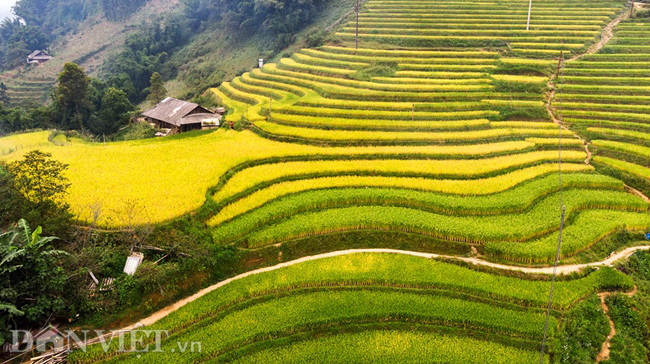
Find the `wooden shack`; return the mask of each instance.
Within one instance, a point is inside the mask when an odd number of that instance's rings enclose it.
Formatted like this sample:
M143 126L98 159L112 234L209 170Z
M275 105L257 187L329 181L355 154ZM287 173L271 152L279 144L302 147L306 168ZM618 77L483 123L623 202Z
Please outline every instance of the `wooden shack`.
M219 126L222 116L214 113L203 107L195 103L189 102L168 97L154 107L144 112L143 115L146 121L162 129L171 129L177 132L184 132L194 130L210 129Z

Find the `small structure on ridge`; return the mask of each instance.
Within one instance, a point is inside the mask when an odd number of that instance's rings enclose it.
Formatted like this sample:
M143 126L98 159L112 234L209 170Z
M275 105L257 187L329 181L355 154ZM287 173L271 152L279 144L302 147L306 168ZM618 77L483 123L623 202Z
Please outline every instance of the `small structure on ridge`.
M184 132L192 130L196 130L211 129L219 127L222 116L211 111L195 103L189 102L168 97L152 108L142 113L146 121L162 129L171 129L175 132Z
M44 51L40 50L36 50L29 55L28 55L27 59L27 63L30 64L35 65L39 65L53 58L53 57L45 53Z

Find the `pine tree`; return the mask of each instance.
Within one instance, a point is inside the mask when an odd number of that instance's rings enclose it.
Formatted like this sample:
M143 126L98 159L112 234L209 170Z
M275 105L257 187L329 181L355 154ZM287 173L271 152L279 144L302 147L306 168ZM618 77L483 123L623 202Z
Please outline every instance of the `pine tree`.
M159 103L166 97L167 91L164 86L164 82L161 75L157 72L154 72L150 79L150 93L148 97L148 100L155 104Z

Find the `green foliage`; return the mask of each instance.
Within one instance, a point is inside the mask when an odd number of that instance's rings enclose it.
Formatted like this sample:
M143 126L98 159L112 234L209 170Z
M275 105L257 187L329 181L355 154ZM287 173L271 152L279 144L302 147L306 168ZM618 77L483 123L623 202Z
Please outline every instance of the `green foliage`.
M216 95L212 92L208 91L195 95L190 101L209 109L212 109L222 105L222 104Z
M558 195L551 195L524 213L517 213L492 216L450 216L427 212L414 208L379 206L363 206L343 207L296 215L275 225L270 226L247 235L248 243L253 247L281 242L297 238L343 231L365 229L391 230L428 235L442 239L472 243L494 242L490 245L496 248L509 242L521 242L537 238L558 229L559 221L543 218L552 214L558 204ZM647 206L643 201L635 197L627 199L625 193L582 190L575 190L565 193L571 195L571 204L567 203L567 217L585 208L602 208L623 209L636 203L640 211L646 210ZM579 239L572 239L566 244L567 252L571 253L593 243L593 237L583 234ZM502 252L491 251L492 255L514 260L518 254L522 258L535 253L528 251L511 255L506 248ZM644 218L642 214L634 214L630 215L641 221L634 225L650 226L650 218ZM604 217L617 215L606 210L585 211L584 214L598 212ZM510 243L506 246L524 245L520 243ZM594 231L604 232L602 228ZM571 243L575 244L570 251ZM546 251L537 247L538 251Z
M528 82L524 82L512 81L500 79L493 79L492 84L496 92L501 92L505 93L512 92L525 93L538 94L542 94L546 89L546 83Z
M7 88L5 83L4 82L0 82L0 106L5 106L9 103L10 99L8 95L7 94Z
M201 335L205 332L211 332L209 343L205 341L203 348L215 353L223 353L220 349L241 347L243 343L266 340L306 329L316 334L320 334L332 327L381 321L414 322L420 327L439 323L443 316L445 325L456 326L459 322L466 333L473 335L479 333L473 329L483 328L491 339L506 336L539 338L544 316L541 308L545 307L550 280L529 280L477 271L471 268L414 256L380 253L361 253L315 260L235 280L192 302L154 324L150 329L163 328L179 335ZM553 308L566 309L585 296L604 289L614 289L627 278L613 269L604 268L577 279L562 280L556 283L556 298ZM70 357L71 362L78 363L105 356L100 347L95 347L88 353L76 352ZM551 328L556 326L556 312L552 311ZM133 359L133 357L115 357L115 361ZM155 355L142 360L154 361L159 358ZM173 361L187 359L174 356ZM162 345L171 345L175 338Z
M147 123L136 122L129 124L125 127L118 131L112 138L112 140L117 141L122 141L143 139L150 138L154 137L156 130L152 126Z
M324 0L317 0L297 1L293 0L271 1L266 0L254 2L248 1L221 0L217 1L203 0L185 0L186 8L186 13L190 20L190 24L196 29L213 22L222 21L228 29L238 31L245 36L252 34L260 27L263 31L271 34L275 39L275 49L282 49L293 41L293 35L308 23L312 21L325 4Z
M114 57L107 63L106 72L110 75L108 84L126 91L129 98L132 102L142 102L150 92L149 88L153 75L157 70L163 77L169 79L177 75L173 65L169 64L170 56L186 42L191 35L186 28L185 19L178 17L170 17L162 26L160 21L154 21L150 23L144 23L138 31L127 38L122 52ZM158 88L156 98L165 93ZM156 76L156 88L159 81Z
M7 167L9 173L13 175L13 179L14 187L29 201L37 205L49 202L59 202L69 186L69 184L63 173L67 166L57 161L49 159L52 155L36 150L26 154L24 160L10 163Z
M164 85L164 82L160 73L154 72L151 77L150 80L149 94L147 99L155 105L159 103L166 97L167 91Z
M390 77L394 75L398 68L397 62L375 62L369 66L358 70L358 71L348 76L354 79L361 81L370 81L374 77Z
M629 258L627 262L621 265L619 269L633 277L638 290L634 296L630 297L619 295L609 297L606 301L610 311L610 316L614 322L617 333L612 340L610 350L610 360L605 362L610 364L629 363L648 363L648 355L650 351L648 323L650 323L650 254L646 251L638 251Z
M114 134L129 123L134 107L128 99L124 91L110 87L105 92L101 100L101 106L97 114L98 119L97 122L90 125L91 131L97 135L104 134Z
M0 25L0 65L7 68L11 68L25 64L26 57L35 50L46 49L50 41L50 37L43 33L42 28L30 23L25 24L18 19L11 19L5 18ZM21 1L16 4L19 5Z
M363 185L356 188L316 189L304 192L288 191L286 195L259 206L253 205L242 215L216 228L214 234L218 240L231 241L244 236L252 230L272 223L299 213L326 208L368 204L413 207L449 215L489 215L522 212L529 209L543 198L557 189L557 176L549 176L538 180L532 181L500 193L483 196L461 197L453 195L440 194L408 189L369 188ZM622 187L611 179L598 175L586 174L569 174L562 177L566 189L573 187L606 188L618 189ZM234 202L225 207L216 216L223 220L222 214L227 214L238 203Z
M614 364L627 364L629 363L640 364L649 362L648 355L650 351L647 348L650 337L650 332L646 323L630 298L622 295L616 295L606 298L606 303L609 308L609 315L614 323L616 330L616 334L611 342L610 351L610 359L603 363Z
M54 94L53 102L49 105L20 108L7 109L0 104L0 134L36 128L56 128L67 130L89 131L99 136L112 134L128 124L135 108L128 99L125 91L109 85L97 79L90 79L81 68L73 63L66 63L63 70L59 76L59 84Z
M250 355L240 356L234 363L252 363L263 364L271 362L280 363L305 363L317 360L329 363L376 363L381 364L404 363L422 363L423 358L436 358L439 362L452 363L477 364L500 363L498 364L536 363L539 355L536 351L510 347L491 341L434 333L405 331L387 328L388 329L318 337L260 351ZM381 343L381 345L369 345L369 343Z
M552 350L554 354L552 363L573 364L590 364L594 362L600 350L601 346L609 332L609 325L608 320L601 307L599 297L593 296L578 305L566 315L553 346Z
M63 119L61 124L75 127L79 130L84 130L84 125L83 121L82 108L88 105L88 89L91 80L85 73L83 69L77 65L71 62L67 62L64 66L63 70L58 77L58 85L55 94L62 112Z
M142 6L146 3L146 0L101 0L102 8L106 17L110 20L115 21L119 21L127 18L135 12Z
M322 46L324 44L326 35L323 31L314 30L307 34L305 42L305 46L310 48L314 48ZM291 57L289 56L283 56L286 57Z
M65 307L65 302L62 295L66 281L66 275L62 268L58 266L58 256L65 255L63 251L53 249L50 244L56 237L41 237L42 229L39 227L32 231L25 220L21 220L5 233L0 234L0 313L0 338L9 339L9 330L41 327L44 322L53 314L61 312Z
M13 162L6 166L8 174L3 177L1 190L3 198L6 198L8 208L5 212L4 220L22 216L32 225L41 224L47 233L62 237L67 236L71 217L68 205L62 201L69 186L68 179L63 175L67 166L57 161L50 159L51 155L37 150L27 153L23 160Z

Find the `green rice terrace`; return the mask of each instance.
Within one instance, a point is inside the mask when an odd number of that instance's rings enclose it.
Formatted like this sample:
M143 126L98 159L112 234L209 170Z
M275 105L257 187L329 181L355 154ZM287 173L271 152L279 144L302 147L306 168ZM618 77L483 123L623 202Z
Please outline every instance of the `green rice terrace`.
M650 18L629 17L630 4L623 1L551 0L533 1L530 30L526 31L528 0L370 0L362 4L357 25L352 15L318 47L306 48L211 89L228 109L227 121L241 121L247 129L237 135L230 129L196 137L202 148L218 148L220 142L245 139L249 149L227 144L217 167L201 167L199 191L176 204L173 190L153 209L192 214L220 246L232 246L251 257L273 256L272 265L303 257L348 249L392 249L445 255L434 257L366 251L311 259L227 281L147 326L169 330L170 336L162 342L163 352L121 353L96 346L70 354L70 363L116 362L302 363L306 362L367 363L531 363L539 360L551 280L548 269L554 264L560 228L561 204L566 208L559 264L572 265L555 283L544 363L624 363L625 340L608 337L611 327L625 327L620 316L607 316L607 302L645 290L626 270L603 266L585 269L585 264L604 260L610 253L643 244L644 232L650 229L650 69ZM130 142L106 153L124 153L130 148L192 147L192 137L170 141ZM74 169L82 148L74 141L58 155ZM173 352L176 342L202 342L202 352ZM165 214L156 223L174 220ZM557 163L561 137L561 168ZM144 338L141 347L155 344ZM588 321L581 329L578 316ZM632 238L622 243L621 233Z

